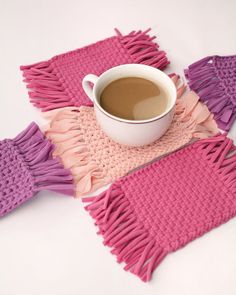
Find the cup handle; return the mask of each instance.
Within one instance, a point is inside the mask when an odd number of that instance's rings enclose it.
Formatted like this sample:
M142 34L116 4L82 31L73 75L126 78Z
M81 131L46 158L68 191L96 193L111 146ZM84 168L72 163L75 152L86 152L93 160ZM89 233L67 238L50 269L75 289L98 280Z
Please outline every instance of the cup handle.
M90 84L91 83L95 85L99 77L93 74L89 74L85 76L82 81L82 85L83 89L88 97L89 97L92 102L94 102L93 95L93 89Z

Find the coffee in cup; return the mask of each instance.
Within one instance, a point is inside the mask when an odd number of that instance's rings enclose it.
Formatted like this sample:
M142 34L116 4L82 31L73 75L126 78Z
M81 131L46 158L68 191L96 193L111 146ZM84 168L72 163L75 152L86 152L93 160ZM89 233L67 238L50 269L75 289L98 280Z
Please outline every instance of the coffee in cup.
M82 82L83 88L86 93L94 103L94 107L97 121L103 130L110 138L119 143L130 146L140 146L150 144L159 138L166 132L170 125L173 117L175 104L177 95L175 86L171 79L163 72L153 67L139 64L125 64L110 69L103 73L99 77L93 74L89 74L85 76Z
M168 103L168 94L164 87L144 78L134 77L127 77L126 78L122 78L113 81L105 87L100 96L100 104L103 109L109 113L115 116L123 119L132 120L147 120L162 114L166 110Z

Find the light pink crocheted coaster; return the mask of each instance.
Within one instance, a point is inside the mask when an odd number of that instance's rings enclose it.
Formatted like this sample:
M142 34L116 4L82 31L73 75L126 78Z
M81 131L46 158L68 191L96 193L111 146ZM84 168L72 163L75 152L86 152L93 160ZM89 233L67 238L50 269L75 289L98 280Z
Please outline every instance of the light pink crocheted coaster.
M21 66L27 87L30 89L29 93L30 101L37 107L45 111L68 106L79 106L84 105L91 106L91 102L84 92L81 85L83 77L87 74L91 73L99 75L110 68L121 64L132 63L140 63L152 66L163 70L169 62L164 51L159 50L159 46L154 42L155 36L152 37L147 34L150 30L143 31L133 31L127 35L123 35L116 29L117 36L114 36L85 47L56 56L49 60L26 66Z
M171 152L188 143L193 137L200 138L214 135L218 133L216 124L206 106L199 102L196 94L191 92L179 99L177 104L174 118L171 126L165 135L154 143L150 145L138 148L123 146L110 140L103 132L97 124L93 108L89 107L71 108L48 112L46 116L50 121L45 134L57 146L54 154L60 156L66 168L71 169L73 175L76 183L77 197L93 191L102 186L113 181L139 166L149 162L155 158ZM178 91L180 96L184 88L181 86ZM177 83L178 77L173 75L172 79Z
M224 135L219 135L212 138L198 141L117 181L105 192L96 197L82 199L86 202L92 202L86 208L92 217L96 220L96 224L99 228L99 233L104 237L104 244L112 247L112 253L116 255L118 262L125 262L125 268L138 276L144 281L149 281L153 272L161 262L167 254L177 250L193 240L236 215L236 149L231 140Z

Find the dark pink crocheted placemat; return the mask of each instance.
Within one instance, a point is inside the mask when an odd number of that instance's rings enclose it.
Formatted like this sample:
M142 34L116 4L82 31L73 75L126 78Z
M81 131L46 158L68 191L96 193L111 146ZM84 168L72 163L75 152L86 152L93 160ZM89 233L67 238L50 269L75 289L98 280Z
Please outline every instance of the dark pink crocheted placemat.
M158 44L154 43L155 36L152 37L147 34L150 30L143 31L133 31L127 35L123 35L116 29L117 35L79 49L55 56L49 60L26 66L20 66L23 72L24 80L27 84L27 88L30 89L29 93L30 101L37 107L44 111L69 106L79 106L83 105L92 106L91 102L84 92L81 85L83 77L87 74L92 73L98 75L110 68L121 64L132 63L140 63L152 66L163 70L169 62L164 51L160 50Z
M122 178L116 182L106 191L96 197L84 198L83 202L91 202L86 207L90 214L94 218L99 229L99 233L103 236L105 245L112 247L112 253L116 255L117 261L125 263L125 269L130 271L145 281L149 281L153 272L167 254L177 250L193 240L236 215L236 148L231 140L224 135L219 135L208 139L204 139L188 146L127 176Z
M48 190L66 194L69 195L73 195L74 191L74 187L72 177L69 170L65 169L58 158L53 159L52 154L54 147L49 140L45 138L39 128L35 123L31 123L26 129L21 132L18 136L13 139L7 139L0 141L0 218L34 196L41 190Z

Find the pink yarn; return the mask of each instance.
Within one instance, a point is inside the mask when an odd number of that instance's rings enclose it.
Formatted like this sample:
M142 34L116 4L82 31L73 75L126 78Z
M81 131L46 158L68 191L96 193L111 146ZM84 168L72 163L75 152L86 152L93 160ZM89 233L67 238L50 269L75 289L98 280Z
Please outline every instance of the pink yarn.
M91 106L91 102L84 92L81 85L83 77L87 74L92 73L99 75L110 68L121 64L132 63L140 63L163 69L167 66L169 62L164 51L159 50L158 44L154 43L155 36L152 37L147 34L150 30L142 31L133 31L127 35L123 35L116 29L117 36L114 36L82 48L56 56L49 60L26 66L21 66L27 87L30 89L29 93L30 101L37 107L44 111L70 106L76 106L78 107L82 105Z
M129 175L122 178L115 183L106 191L96 197L84 198L83 202L91 202L86 208L94 219L104 240L104 244L112 247L112 253L116 255L118 262L125 262L125 269L130 271L145 281L149 281L153 272L168 253L175 251L217 226L227 221L236 215L236 148L231 140L224 135L219 135L211 138L200 140Z
M173 121L169 129L165 135L154 143L147 146L136 148L123 146L114 142L108 138L97 124L93 108L89 107L71 108L60 109L45 113L45 115L50 121L45 132L46 136L56 145L55 156L60 156L66 168L71 169L76 186L76 196L79 197L93 191L102 186L113 181L126 174L130 171L157 158L173 151L188 143L193 138L202 138L211 136L217 134L218 130L215 122L206 106L199 102L199 97L193 92L191 92L178 99L175 113ZM183 85L178 88L179 97L183 93L184 87ZM175 74L171 79L177 84L178 78Z

